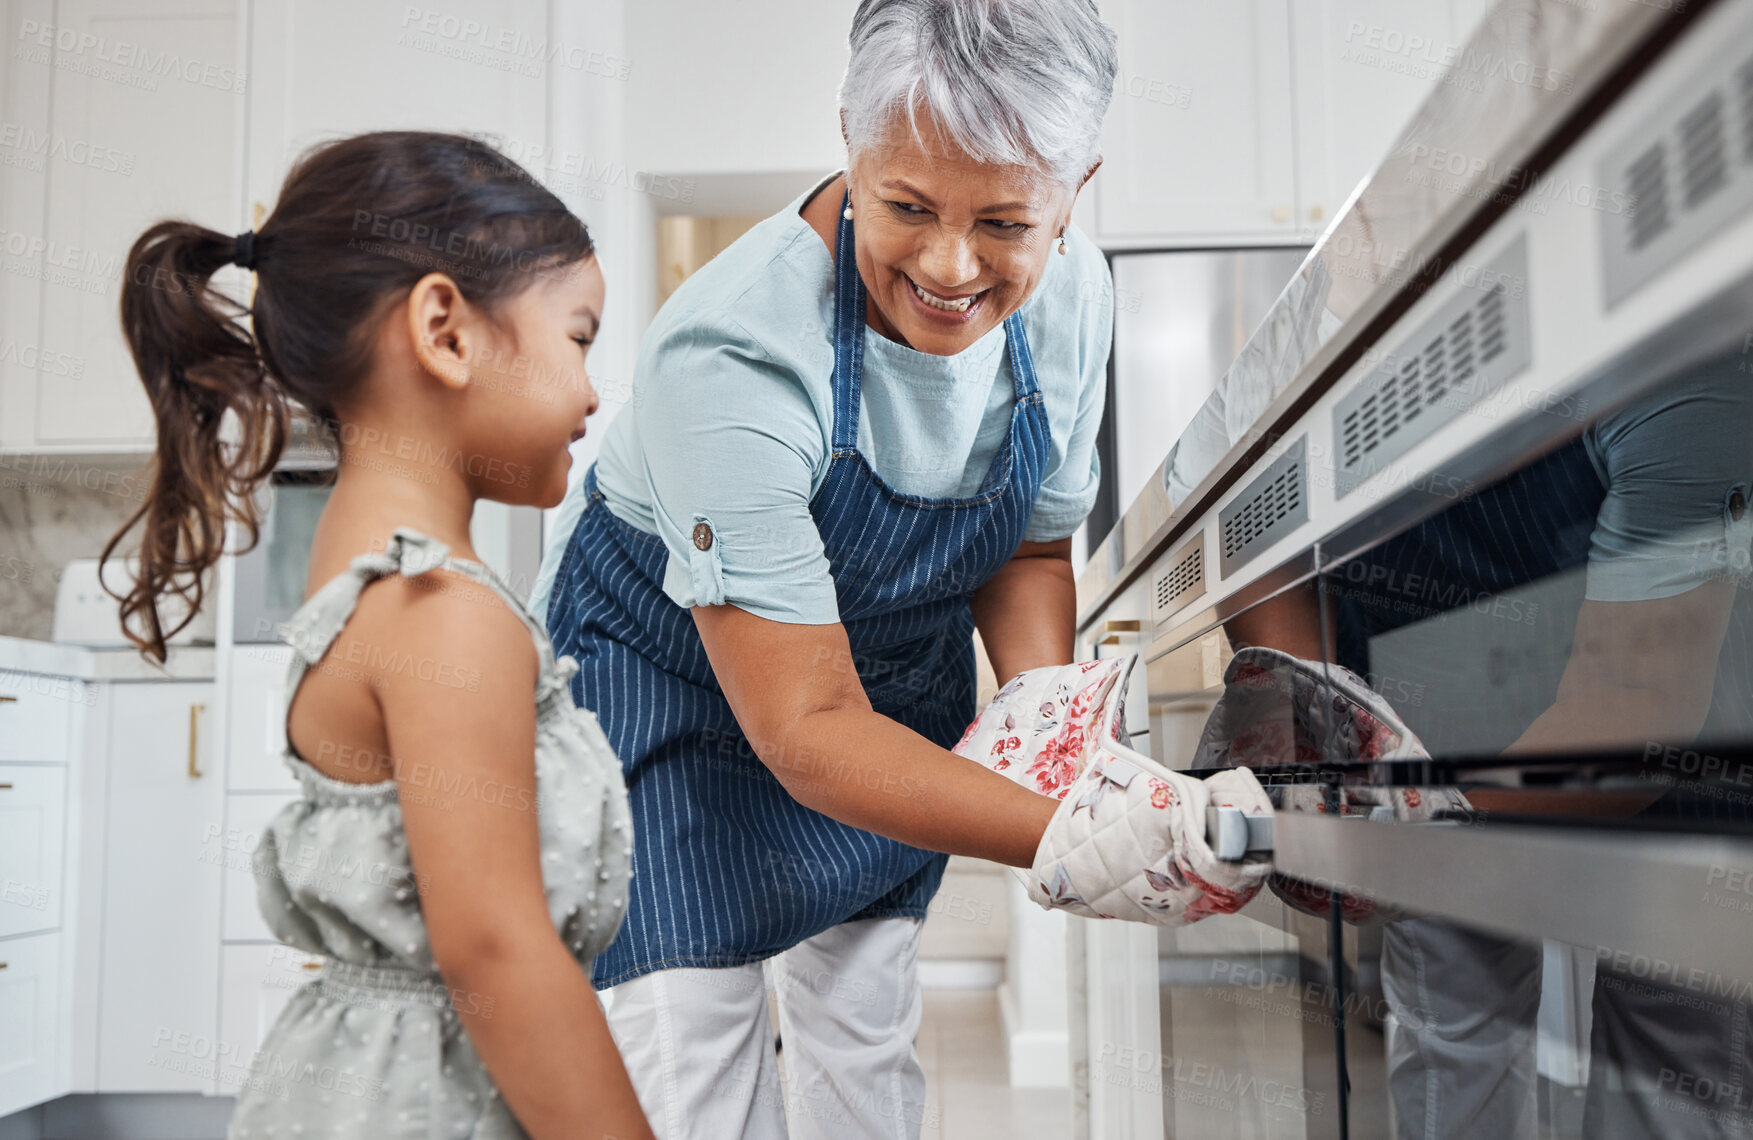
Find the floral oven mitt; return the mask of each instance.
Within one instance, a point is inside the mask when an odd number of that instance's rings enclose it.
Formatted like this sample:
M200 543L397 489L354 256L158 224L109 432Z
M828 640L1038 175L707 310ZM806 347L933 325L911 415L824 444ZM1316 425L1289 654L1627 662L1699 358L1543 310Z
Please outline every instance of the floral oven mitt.
M1173 925L1240 909L1255 895L1271 870L1267 862L1230 863L1216 859L1205 839L1207 807L1236 806L1250 812L1271 812L1271 802L1247 768L1236 768L1202 782L1170 770L1126 746L1124 698L1135 655L1025 671L1005 684L952 750L1061 803L1046 830L1030 871L1015 870L1037 904L1083 915Z

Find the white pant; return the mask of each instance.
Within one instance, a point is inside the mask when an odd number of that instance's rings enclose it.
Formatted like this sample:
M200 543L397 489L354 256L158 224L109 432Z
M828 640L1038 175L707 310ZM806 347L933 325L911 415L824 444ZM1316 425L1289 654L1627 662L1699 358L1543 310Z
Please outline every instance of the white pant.
M1536 1050L1542 959L1541 942L1503 938L1433 917L1389 923L1383 930L1381 985L1398 1024L1389 1045L1388 1083L1397 1121L1397 1135L1405 1140L1534 1140L1538 1136Z
M764 963L726 968L676 968L652 972L608 989L607 1017L643 1108L659 1140L918 1140L925 1111L925 1080L914 1046L923 1008L915 968L920 920L897 918L844 922ZM765 993L769 978L777 994L785 1070L782 1086Z

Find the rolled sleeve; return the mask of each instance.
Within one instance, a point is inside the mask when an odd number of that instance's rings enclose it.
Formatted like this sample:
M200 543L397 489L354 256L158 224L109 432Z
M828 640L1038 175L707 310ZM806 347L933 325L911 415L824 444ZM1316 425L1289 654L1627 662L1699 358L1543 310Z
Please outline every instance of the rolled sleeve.
M1592 601L1638 601L1672 597L1716 579L1746 575L1753 524L1753 388L1731 360L1702 367L1599 422L1584 439L1608 490L1592 533L1586 591Z
M661 588L679 606L731 604L766 619L796 624L832 624L839 620L836 592L824 548L809 505L828 451L818 413L790 363L773 359L739 324L722 317L688 320L653 338L637 367L647 396L638 425L656 529L669 554Z
M1047 311L1066 312L1066 301L1076 305L1076 356L1072 364L1078 375L1075 412L1067 417L1049 416L1072 426L1065 440L1055 439L1049 467L1037 496L1024 539L1034 542L1056 541L1074 534L1095 503L1101 476L1100 459L1096 444L1105 404L1108 363L1112 343L1115 300L1111 274L1104 258L1088 239L1080 239L1075 291ZM1029 328L1031 346L1044 345L1065 334L1059 329Z

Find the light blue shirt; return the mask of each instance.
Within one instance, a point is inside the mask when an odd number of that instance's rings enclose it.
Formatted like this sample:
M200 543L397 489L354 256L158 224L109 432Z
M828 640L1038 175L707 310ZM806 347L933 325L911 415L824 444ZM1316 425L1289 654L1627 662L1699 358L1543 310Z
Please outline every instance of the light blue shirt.
M598 484L612 513L641 531L660 537L671 553L662 588L681 607L730 603L765 619L825 625L839 621L835 587L809 505L829 466L832 434L833 266L825 243L798 213L809 192L759 224L683 283L657 314L641 346L635 369L633 399L609 426L598 462ZM920 353L866 328L858 449L882 480L901 493L933 498L973 496L1008 433L1015 399L1002 324L953 357ZM1076 530L1093 504L1100 475L1095 443L1103 407L1112 334L1112 282L1104 256L1086 236L1070 227L1067 257L1051 253L1036 289L1020 310L1052 434L1051 454L1025 535L1030 542L1062 539ZM545 615L555 573L583 504L582 482L564 501L530 603L534 613ZM691 539L700 521L714 532L710 551L699 552Z

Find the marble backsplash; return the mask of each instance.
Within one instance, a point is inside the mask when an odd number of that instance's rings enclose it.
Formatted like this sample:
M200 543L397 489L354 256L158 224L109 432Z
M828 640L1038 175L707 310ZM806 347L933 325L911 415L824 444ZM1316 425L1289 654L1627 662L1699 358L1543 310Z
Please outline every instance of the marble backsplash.
M0 452L0 635L49 640L57 586L63 568L73 559L95 557L143 500L146 488L145 468L121 458L95 463L75 458Z

